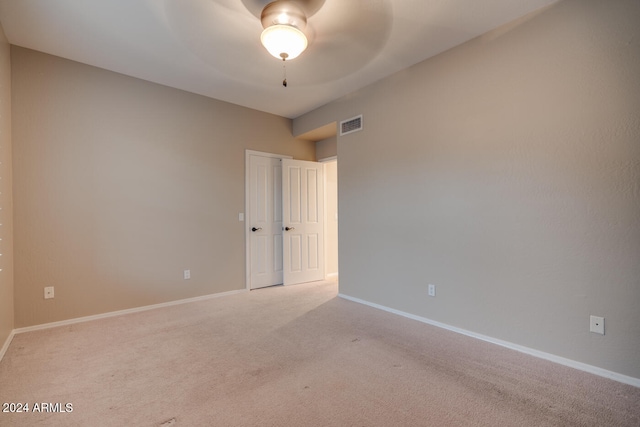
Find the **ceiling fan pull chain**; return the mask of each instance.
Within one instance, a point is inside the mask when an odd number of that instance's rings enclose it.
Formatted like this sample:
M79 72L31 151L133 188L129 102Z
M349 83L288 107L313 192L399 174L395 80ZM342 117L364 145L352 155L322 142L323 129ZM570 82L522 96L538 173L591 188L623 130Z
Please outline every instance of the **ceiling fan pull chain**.
M283 81L282 83L285 88L287 87L286 70L286 62L284 56L283 58Z

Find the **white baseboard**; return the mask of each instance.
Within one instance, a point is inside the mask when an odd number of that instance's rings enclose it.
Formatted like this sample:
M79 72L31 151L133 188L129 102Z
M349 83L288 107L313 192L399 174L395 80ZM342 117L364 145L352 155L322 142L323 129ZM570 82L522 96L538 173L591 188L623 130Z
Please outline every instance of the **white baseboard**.
M337 294L341 298L365 305L434 326L494 344L536 357L593 374L623 383L640 388L640 379L621 374L594 366L562 357L491 337L469 331L398 310L357 298L342 294Z
M11 342L15 334L15 330L12 330L11 332L0 349L0 362L1 362L5 354L8 349Z
M16 334L68 325L101 319L150 310L177 305L205 300L227 296L247 292L245 289L230 291L202 296L178 300L168 302L145 306L99 314L43 324L14 329L11 335Z

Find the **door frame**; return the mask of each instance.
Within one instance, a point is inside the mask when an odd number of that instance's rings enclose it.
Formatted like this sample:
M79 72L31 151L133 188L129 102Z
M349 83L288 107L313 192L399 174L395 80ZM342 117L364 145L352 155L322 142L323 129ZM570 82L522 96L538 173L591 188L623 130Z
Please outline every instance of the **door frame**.
M326 164L331 162L338 161L337 155L333 155L335 156L331 156L317 160L318 163L322 163L325 167L324 176L325 183L324 187L324 203L325 207L324 212L324 220L325 240L324 244L325 252L324 254L325 258L325 279L328 280L334 277L335 274L329 274L328 269L328 265L327 261L329 256L329 246L327 243L329 240L327 236L328 232L328 226L329 220L327 206L328 206L327 185L327 181ZM334 242L337 244L339 243L339 235L338 237L338 241ZM336 196L336 205L338 201ZM338 270L337 274L339 275L339 270ZM337 268L339 269L339 263ZM336 278L340 276L335 276Z
M245 287L247 291L251 290L251 246L250 239L251 235L248 231L248 219L251 218L250 213L250 156L257 156L284 159L292 159L292 156L256 151L247 149L245 152L245 204L244 213L245 253Z

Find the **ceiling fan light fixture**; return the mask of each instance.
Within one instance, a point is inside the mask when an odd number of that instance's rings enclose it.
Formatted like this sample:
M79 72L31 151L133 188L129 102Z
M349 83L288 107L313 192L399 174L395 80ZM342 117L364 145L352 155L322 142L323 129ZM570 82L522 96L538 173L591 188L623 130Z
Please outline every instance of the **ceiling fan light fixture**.
M261 33L261 41L263 45L270 54L278 59L291 60L299 56L307 48L307 40L305 34L295 27L285 24L277 24L268 27Z
M261 16L261 20L264 30L261 35L261 41L263 45L271 55L279 59L286 60L290 60L295 58L301 54L307 47L308 43L306 36L302 31L305 27L307 21L306 16L301 8L295 2L286 0L279 0L269 3L263 10Z

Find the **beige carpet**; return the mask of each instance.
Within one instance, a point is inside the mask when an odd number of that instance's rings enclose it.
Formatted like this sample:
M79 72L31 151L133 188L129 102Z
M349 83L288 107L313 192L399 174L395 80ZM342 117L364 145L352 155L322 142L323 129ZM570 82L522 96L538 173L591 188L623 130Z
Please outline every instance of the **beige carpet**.
M72 413L0 413L0 426L640 426L640 389L535 358L338 298L335 283L322 282L313 284L273 288L68 326L16 335L0 366L0 402L72 403Z

